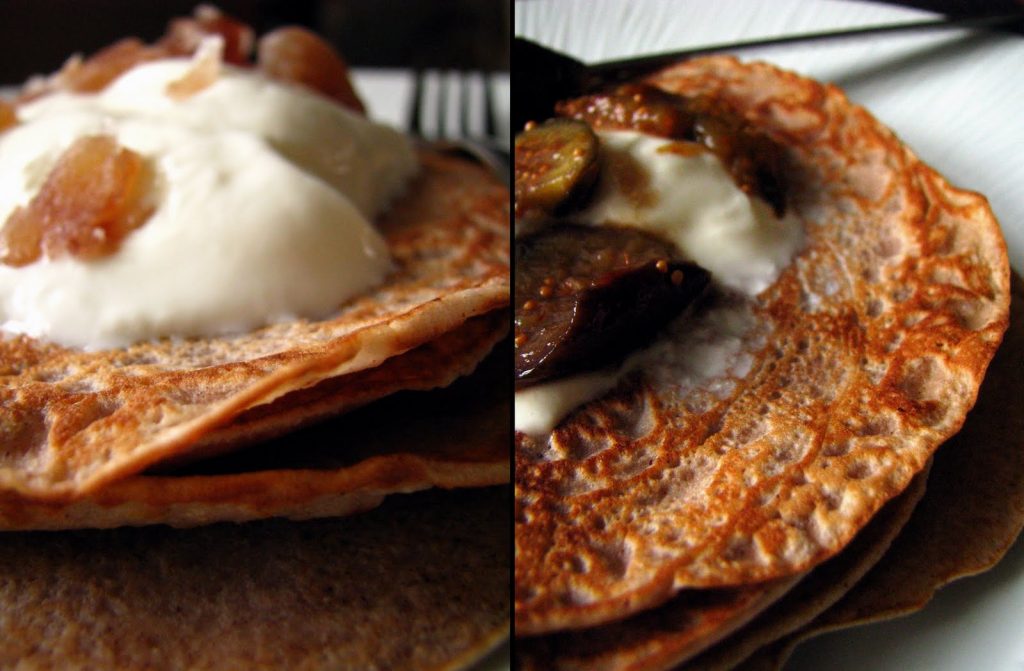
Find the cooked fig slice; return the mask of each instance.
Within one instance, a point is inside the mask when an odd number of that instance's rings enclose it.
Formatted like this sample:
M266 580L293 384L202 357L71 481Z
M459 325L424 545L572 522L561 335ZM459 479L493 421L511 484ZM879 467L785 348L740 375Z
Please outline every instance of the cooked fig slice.
M560 102L556 106L557 113L563 117L581 120L596 130L632 130L662 137L677 139L695 140L694 128L697 116L688 107L688 100L648 85L626 84L610 90Z
M554 119L543 124L530 126L515 138L515 207L517 219L536 213L550 215L588 192L598 174L598 141L592 130L584 122L568 119Z
M687 98L669 93L650 85L626 84L611 90L561 102L555 108L560 116L583 121L595 130L631 130L672 139L696 142L716 154L741 190L761 196L781 217L785 207L785 187L781 148L767 136L752 126L739 114L720 100L703 97Z
M556 226L516 242L515 319L516 384L518 388L565 374L594 369L619 361L632 351L646 344L654 334L702 294L711 276L696 264L673 260L674 246L658 237L632 228Z

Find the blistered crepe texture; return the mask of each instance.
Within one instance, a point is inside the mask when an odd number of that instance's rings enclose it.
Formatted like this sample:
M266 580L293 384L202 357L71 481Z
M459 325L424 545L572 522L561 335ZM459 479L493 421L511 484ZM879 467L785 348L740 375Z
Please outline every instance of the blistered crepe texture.
M508 192L480 168L465 162L424 153L421 174L378 225L387 240L397 268L383 286L342 306L337 315L324 321L299 320L240 335L141 344L123 349L94 352L71 351L22 337L0 340L0 488L35 497L69 498L141 470L158 461L185 453L205 434L226 424L246 409L335 376L369 368L454 328L470 317L506 305L509 291Z
M822 564L747 625L679 667L679 671L779 668L798 642L825 631L892 616L920 608L941 585L957 577L987 569L1002 557L1024 524L1024 417L1006 407L1024 391L1024 291L1020 278L1014 274L1010 326L984 380L976 403L960 431L937 451L932 468L921 472L902 494L883 508L839 555ZM686 591L652 611L590 630L559 633L517 642L524 669L644 670L673 668L684 659L680 654L700 645L698 600ZM754 586L732 590L712 590L703 598L709 602L755 594L768 586Z
M516 641L522 670L659 671L670 669L727 669L755 651L759 646L804 624L836 600L880 558L906 522L925 490L927 469L918 475L901 495L889 503L841 554L825 563L806 576L793 576L747 587L683 591L661 606L626 619L585 630L563 632Z
M841 552L815 568L797 586L741 630L687 662L679 671L724 671L735 668L758 651L763 646L805 625L840 599L864 577L888 552L926 493L931 469L930 464L917 474L910 484L899 496L887 503Z
M69 502L32 500L13 493L0 494L0 530L104 528L126 525L167 524L185 528L220 521L244 521L278 516L300 519L350 514L378 506L387 495L432 487L475 487L509 482L510 402L507 395L509 347L501 346L480 363L484 356L507 331L508 315L502 312L474 318L452 332L368 370L325 381L314 387L288 394L266 407L250 409L229 427L232 444L266 436L284 427L292 431L286 436L242 450L152 474L130 476ZM303 429L295 428L339 409L351 411L344 416ZM375 399L374 403L353 411L352 406Z
M509 315L504 308L470 319L454 329L432 340L369 369L327 379L312 386L291 392L268 403L252 407L235 417L230 424L216 428L199 439L182 458L166 460L159 465L163 469L232 451L238 444L249 444L279 436L300 427L350 410L403 390L424 390L448 386L458 378L471 374L509 330ZM490 393L491 385L504 386L508 376L493 363L476 373L470 384L486 389L484 397L492 402ZM449 414L465 415L461 408L451 408Z
M786 146L790 210L805 228L806 246L775 284L760 295L729 373L698 388L681 387L671 342L662 342L664 357L643 375L567 418L548 439L517 435L516 482L516 631L526 634L597 624L654 606L684 587L716 587L768 580L804 571L839 551L887 500L902 491L938 445L959 428L1008 321L1009 279L1005 243L984 197L952 187L864 110L851 104L840 91L763 64L743 64L726 56L693 60L654 76L654 83L674 92L710 94L729 102Z
M930 476L928 492L890 552L844 598L799 632L759 651L743 669L779 668L800 641L825 632L902 615L922 609L940 587L958 578L985 571L998 562L1017 539L1024 524L1024 416L1018 410L1019 399L1024 397L1024 281L1015 273L1013 286L1010 327L980 390L978 401L960 432L940 449Z
M449 492L437 491L392 498L376 511L348 518L297 522L272 520L243 525L225 524L180 531L161 526L97 531L12 533L0 545L0 667L74 669L461 669L508 635L510 550L507 487Z

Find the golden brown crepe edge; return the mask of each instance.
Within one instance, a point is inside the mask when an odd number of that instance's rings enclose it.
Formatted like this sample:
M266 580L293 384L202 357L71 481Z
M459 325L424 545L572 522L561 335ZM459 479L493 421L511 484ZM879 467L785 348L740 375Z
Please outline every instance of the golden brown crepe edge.
M963 429L938 452L929 492L890 552L837 604L800 630L760 649L743 669L779 669L799 643L825 633L910 614L925 607L941 587L953 581L989 570L1003 558L1017 539L1024 524L1024 449L1024 417L1006 409L1007 402L1024 396L1024 379L1018 373L1024 369L1024 279L1013 271L1011 321L1007 334L983 385L978 403Z
M902 145L892 132L873 119L866 110L853 104L835 86L812 83L800 76L765 63L742 64L733 57L709 57L670 68L652 78L653 83L671 86L673 80L686 77L679 72L691 68L707 70L693 77L708 79L719 75L718 86L725 88L730 78L750 67L748 86L766 74L798 87L801 93L821 102L825 98L847 109L848 113L862 120L868 120L881 139L895 147L900 159L908 164L910 171L905 175L922 194L928 194L957 214L968 218L978 230L964 230L970 235L982 237L981 245L991 257L983 260L991 270L990 314L986 323L965 339L970 345L970 357L957 359L958 370L979 383L1006 327L1006 310L1009 300L1009 273L1005 244L994 216L982 195L951 186L937 172L920 162L911 150ZM569 609L574 612L550 616L530 615L517 599L517 629L532 634L565 627L591 626L662 602L682 586L708 587L722 585L723 581L681 570L673 573L663 569L645 585L616 597L582 605L573 602ZM919 463L902 470L883 497L875 497L848 526L843 541L831 549L817 552L786 570L805 570L835 554L859 528L863 526L884 502L901 491L915 471L927 461L928 455L921 455ZM977 384L971 393L964 394L959 402L965 409L958 422L951 422L942 430L946 433L929 439L935 448L945 438L959 430L966 412L977 399ZM760 114L799 114L800 96L794 96L793 100L774 101L782 110L771 110L763 100L753 103L751 109ZM777 574L763 571L743 577L747 581L759 581ZM786 104L794 104L796 111L787 108Z
M230 337L181 341L173 339L100 353L70 351L21 338L0 340L0 367L6 378L0 389L0 438L4 443L0 488L40 497L65 498L139 470L168 455L186 450L195 438L253 404L267 401L324 377L354 371L429 340L473 315L507 306L510 282L508 274L508 190L479 166L426 153L422 157L424 169L406 195L379 222L398 263L390 281L345 305L333 318L318 322L300 320Z

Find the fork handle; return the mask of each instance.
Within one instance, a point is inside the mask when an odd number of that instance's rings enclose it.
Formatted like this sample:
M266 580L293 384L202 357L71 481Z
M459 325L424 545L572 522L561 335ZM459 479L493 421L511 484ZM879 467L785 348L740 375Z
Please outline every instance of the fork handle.
M704 46L637 57L607 61L586 65L586 86L626 81L639 75L685 59L708 54L749 48L838 39L893 33L959 29L989 29L1009 26L1018 23L1024 24L1024 10L1016 12L964 17L945 17L920 21L895 23L854 28L777 36Z

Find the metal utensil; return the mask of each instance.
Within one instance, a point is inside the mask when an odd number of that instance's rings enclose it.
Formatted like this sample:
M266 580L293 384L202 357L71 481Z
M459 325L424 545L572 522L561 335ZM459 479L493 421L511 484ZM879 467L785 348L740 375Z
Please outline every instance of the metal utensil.
M512 128L518 132L528 121L550 117L555 101L632 79L670 64L695 56L757 47L914 31L962 29L991 29L1024 24L1024 10L1018 12L916 21L828 31L768 37L729 43L710 45L625 59L588 64L523 38L514 38L512 53L512 85L513 89Z
M427 141L434 149L466 156L486 165L494 171L502 181L508 181L510 162L509 139L498 136L497 113L490 78L485 72L444 72L416 71L413 97L409 112L408 128L415 135Z

